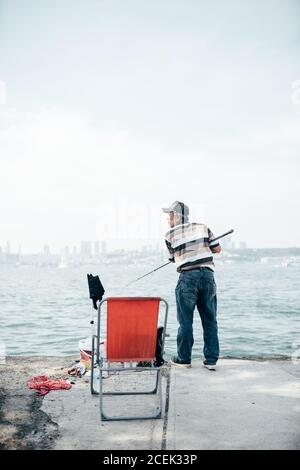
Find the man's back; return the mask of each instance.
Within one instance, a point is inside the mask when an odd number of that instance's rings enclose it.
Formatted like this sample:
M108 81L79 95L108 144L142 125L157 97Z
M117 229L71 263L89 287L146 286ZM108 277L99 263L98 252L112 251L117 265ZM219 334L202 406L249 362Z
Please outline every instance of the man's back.
M189 223L179 224L170 229L165 235L166 244L170 254L170 260L174 260L178 266L176 271L180 272L198 267L207 267L213 270L214 266L212 252L211 248L215 248L220 245L217 241L213 243L214 236L210 229L204 224L187 222Z

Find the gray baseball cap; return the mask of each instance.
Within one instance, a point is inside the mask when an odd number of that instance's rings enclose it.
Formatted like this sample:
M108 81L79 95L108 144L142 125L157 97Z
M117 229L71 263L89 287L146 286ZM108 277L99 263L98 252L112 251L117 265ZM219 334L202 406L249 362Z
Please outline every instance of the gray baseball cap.
M178 213L183 216L186 217L189 215L189 207L183 203L179 201L176 201L172 203L170 207L166 208L162 208L163 212L167 213L174 212Z

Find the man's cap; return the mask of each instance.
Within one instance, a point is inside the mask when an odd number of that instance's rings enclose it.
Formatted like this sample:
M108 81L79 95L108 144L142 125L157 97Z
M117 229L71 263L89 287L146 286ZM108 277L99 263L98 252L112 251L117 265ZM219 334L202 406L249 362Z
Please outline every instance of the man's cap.
M189 207L183 203L179 201L176 201L172 203L170 207L166 208L162 208L163 212L167 213L174 212L178 213L183 216L186 217L189 215Z

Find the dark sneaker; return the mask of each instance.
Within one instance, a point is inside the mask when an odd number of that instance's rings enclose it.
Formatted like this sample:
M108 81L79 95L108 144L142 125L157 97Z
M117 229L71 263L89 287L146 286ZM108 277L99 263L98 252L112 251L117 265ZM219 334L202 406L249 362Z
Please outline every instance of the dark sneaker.
M173 365L181 367L189 368L191 367L191 363L186 362L182 361L177 357L179 356L173 356L170 361Z
M216 363L210 363L206 360L203 361L203 366L208 369L211 370L216 370L216 366L217 367Z

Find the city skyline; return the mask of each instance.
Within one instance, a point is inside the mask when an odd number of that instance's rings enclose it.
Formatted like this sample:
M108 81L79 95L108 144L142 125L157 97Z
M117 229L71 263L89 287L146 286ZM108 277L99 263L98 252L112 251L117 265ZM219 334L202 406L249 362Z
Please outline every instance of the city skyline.
M25 253L21 250L21 245L16 253L7 241L4 251L0 245L0 265L4 268L8 266L17 268L21 266L34 266L38 268L46 267L63 269L64 268L77 268L87 266L97 266L102 265L107 267L113 265L151 264L154 266L159 263L167 262L169 254L165 244L160 243L137 246L133 249L126 249L123 247L116 249L110 248L107 244L105 240L96 240L92 241L84 240L75 245L66 245L55 253L49 245L45 244L42 249L37 252ZM300 247L272 248L250 248L244 240L237 245L231 236L223 239L221 254L217 255L215 259L218 263L249 262L257 262L265 264L272 259L277 259L281 266L291 266L298 265L300 258Z
M104 253L108 252L109 240L82 240L74 244L67 244L62 246L58 251L59 252L67 249L71 254L71 251L85 255L94 254ZM5 244L5 249L0 243L0 253L22 253L22 243L18 244L18 250L11 249L11 245L10 240L7 240ZM235 241L232 236L228 236L221 241L223 247L233 247L238 245ZM144 248L145 246L152 247L157 247L161 244L165 248L165 241L157 240L147 244L137 246L137 252L140 248ZM50 244L44 243L39 251L46 254L49 253L57 253L51 249ZM246 241L242 241L238 244L240 248L247 248L247 245ZM113 251L116 251L121 248L114 248ZM28 251L23 252L28 254Z
M16 244L17 250L13 247L9 240L4 244L0 244L0 254L16 254L27 255L36 254L53 255L86 256L97 257L95 256L111 253L122 252L140 252L149 250L166 251L166 246L163 238L159 240L152 240L138 245L134 244L131 248L125 247L121 244L116 246L110 244L108 240L82 240L76 243L63 244L58 249L54 249L49 243L42 243L40 247L36 251L24 250L22 243ZM300 248L298 245L293 246L275 247L250 247L246 240L238 241L231 235L226 237L220 241L221 247L225 250L238 249L236 250L248 249L252 250L271 249L287 249Z

